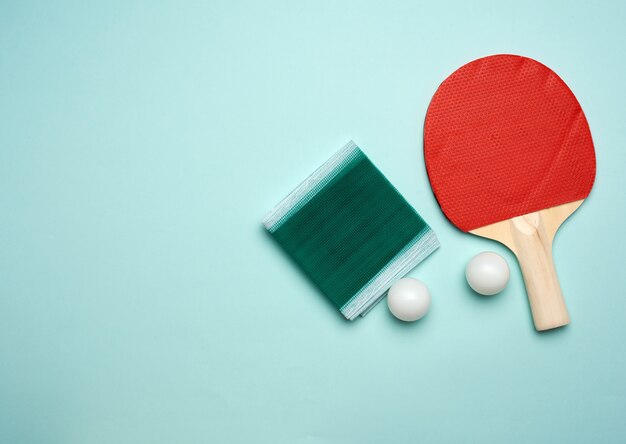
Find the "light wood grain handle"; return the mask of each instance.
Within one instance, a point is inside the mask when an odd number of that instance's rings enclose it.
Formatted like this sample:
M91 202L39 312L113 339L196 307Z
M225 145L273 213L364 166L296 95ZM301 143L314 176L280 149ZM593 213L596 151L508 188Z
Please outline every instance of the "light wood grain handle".
M556 328L568 324L570 320L554 266L552 254L552 242L555 230L551 228L549 220L544 220L543 212L537 212L511 219L510 228L513 242L515 246L514 251L519 261L524 279L536 330L541 331Z

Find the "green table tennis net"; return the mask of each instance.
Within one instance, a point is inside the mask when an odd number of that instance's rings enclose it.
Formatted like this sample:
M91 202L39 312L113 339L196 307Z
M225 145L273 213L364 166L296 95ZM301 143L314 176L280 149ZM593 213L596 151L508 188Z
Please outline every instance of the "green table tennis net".
M278 243L306 273L317 287L336 305L344 316L350 320L366 313L382 298L393 283L405 275L439 246L435 233L358 147L351 141L313 173L271 211L262 223Z

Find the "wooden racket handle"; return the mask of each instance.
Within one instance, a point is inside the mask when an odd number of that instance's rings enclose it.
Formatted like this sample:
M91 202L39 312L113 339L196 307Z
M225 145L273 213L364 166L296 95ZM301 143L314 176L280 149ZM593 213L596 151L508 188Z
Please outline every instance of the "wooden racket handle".
M552 245L555 234L563 222L582 204L583 200L578 200L564 204L495 223L490 225L469 231L476 235L499 241L508 247L517 257L522 270L535 326L538 331L546 330L569 324L569 317L561 291L552 258Z
M552 229L550 215L540 211L511 219L510 231L514 248L512 248L518 259L524 279L534 323L536 330L541 331L556 328L568 324L570 320L553 262L552 251L552 242L556 230Z

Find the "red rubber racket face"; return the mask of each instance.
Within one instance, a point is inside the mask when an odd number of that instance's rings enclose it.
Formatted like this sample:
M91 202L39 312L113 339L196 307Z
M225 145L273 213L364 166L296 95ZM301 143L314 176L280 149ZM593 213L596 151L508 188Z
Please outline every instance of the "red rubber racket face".
M495 55L472 61L451 74L438 88L428 109L424 130L424 146L426 166L431 185L442 210L451 222L464 232L525 214L586 198L591 190L595 176L595 154L589 127L581 107L570 89L552 70L532 59L513 55Z

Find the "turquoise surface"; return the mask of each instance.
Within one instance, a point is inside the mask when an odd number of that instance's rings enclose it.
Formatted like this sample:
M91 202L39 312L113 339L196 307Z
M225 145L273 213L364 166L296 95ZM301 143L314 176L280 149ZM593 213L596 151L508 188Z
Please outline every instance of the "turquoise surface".
M461 443L622 443L626 441L625 198L626 134L624 128L626 29L626 2L615 0L598 4L580 1L312 2L0 2L0 442L5 443ZM591 197L562 228L555 242L555 261L572 319L571 326L541 335L533 330L519 269L505 247L455 230L442 215L428 186L421 149L422 123L429 100L440 82L457 67L474 58L502 52L531 56L553 68L571 87L585 110L596 145L599 172ZM308 282L264 231L259 220L282 197L348 140L353 139L436 231L443 246L410 274L428 283L434 299L430 314L415 325L396 322L382 303L363 319L350 323ZM464 265L482 249L504 254L512 269L510 286L499 296L483 298L471 293L463 278Z

